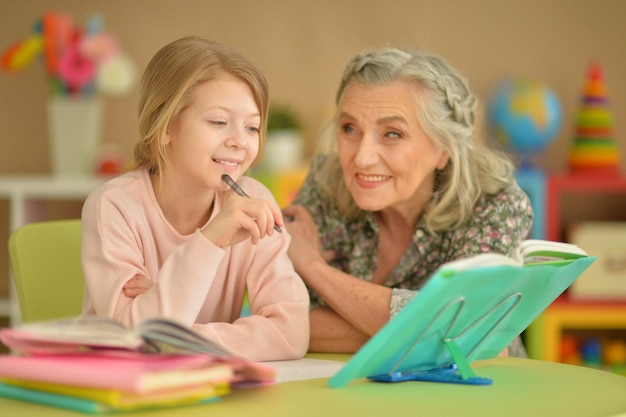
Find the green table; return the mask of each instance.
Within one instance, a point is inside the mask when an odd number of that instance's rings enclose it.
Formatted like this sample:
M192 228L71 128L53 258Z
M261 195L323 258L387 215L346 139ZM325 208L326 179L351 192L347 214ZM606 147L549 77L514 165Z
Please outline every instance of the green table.
M478 361L472 365L477 375L492 378L495 383L489 387L419 382L408 382L392 384L377 383L360 380L338 389L329 388L326 384L327 378L293 382L233 392L218 402L204 405L129 413L132 417L164 416L188 417L225 416L257 417L268 416L308 416L323 417L330 416L385 417L408 416L476 416L481 417L498 416L569 416L626 416L626 378L609 372L543 361L513 358L497 358L492 360ZM64 410L0 398L0 415L4 417L47 417L84 415ZM320 359L347 360L343 355L308 355Z

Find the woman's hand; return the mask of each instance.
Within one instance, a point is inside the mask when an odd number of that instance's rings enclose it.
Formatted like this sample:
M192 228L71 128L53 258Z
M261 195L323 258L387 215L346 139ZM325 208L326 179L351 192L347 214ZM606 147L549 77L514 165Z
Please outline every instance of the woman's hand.
M296 270L306 282L305 272L308 264L313 261L322 261L326 263L332 260L336 254L332 251L324 251L318 233L318 229L312 217L308 211L304 206L297 205L293 205L283 209L283 215L292 219L286 223L286 227L292 238L288 251L288 254L294 265Z
M150 280L144 276L140 275L136 275L124 284L123 288L123 292L127 297L134 298L141 294L145 293L152 287L154 283Z
M233 193L228 199L223 207L213 220L202 229L203 234L212 242L219 247L223 247L235 245L250 238L254 245L261 239L274 233L274 225L283 226L283 219L280 210L268 201L252 198L242 197Z
M334 251L324 250L315 222L306 208L302 206L291 206L283 209L283 214L294 220L286 222L286 228L292 237L288 253L296 270L309 288L315 291L326 303L331 310L321 310L315 315L310 313L311 342L310 346L316 349L339 349L349 351L358 347L387 323L390 317L391 288L354 277L328 264L336 255ZM333 341L340 343L335 345ZM368 306L365 310L364 305Z

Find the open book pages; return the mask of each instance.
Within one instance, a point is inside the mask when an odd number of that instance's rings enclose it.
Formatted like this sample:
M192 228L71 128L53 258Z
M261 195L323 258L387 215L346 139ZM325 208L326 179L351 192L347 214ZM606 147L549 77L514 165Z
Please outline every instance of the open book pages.
M161 353L203 353L225 358L233 356L230 352L187 327L170 320L156 318L144 321L137 326L135 330L146 341L150 343L152 348Z
M234 376L230 382L233 386L246 385L255 385L275 382L276 371L272 367L259 362L251 361L233 354L217 344L186 327L169 319L157 318L146 320L133 329L129 329L111 319L99 317L78 317L74 318L28 323L16 327L0 329L0 340L11 349L27 356L40 356L47 357L90 354L105 358L121 358L141 355L164 360L168 357L190 357L198 356L228 364L234 371Z
M536 240L530 239L522 242L518 247L512 256L526 264L552 262L557 262L567 260L576 259L589 256L586 252L575 244L542 240Z
M230 352L188 328L171 320L160 318L149 319L141 323L134 329L128 329L120 323L108 318L100 317L77 317L73 318L27 323L11 329L0 329L0 339L8 346L23 353L53 353L105 349L117 349L150 353L203 353L225 358L232 357Z
M22 324L12 329L2 329L0 337L7 346L24 353L43 353L47 350L57 352L59 348L68 351L74 351L73 347L80 346L82 350L89 348L114 348L130 350L140 350L144 342L140 335L126 328L120 323L110 319L101 317L77 317L73 318L39 321Z
M460 259L443 264L440 269L448 271L459 271L478 267L501 266L505 265L518 266L522 266L522 264L517 260L502 254L496 253L483 253L468 258Z
M552 263L587 257L588 255L585 251L576 245L568 243L529 239L522 242L513 252L510 256L492 252L479 254L468 258L452 261L442 265L442 269L456 271L477 267L502 266L508 265L520 267L526 265Z

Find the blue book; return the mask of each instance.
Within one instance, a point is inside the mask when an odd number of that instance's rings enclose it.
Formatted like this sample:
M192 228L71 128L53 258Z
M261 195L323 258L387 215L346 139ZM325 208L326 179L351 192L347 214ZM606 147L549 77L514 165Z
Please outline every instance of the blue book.
M57 394L24 388L10 385L0 382L0 396L14 399L22 401L72 410L90 414L100 414L112 411L110 407L101 404L95 401Z
M393 382L412 380L488 385L493 381L475 375L471 367L471 361L497 357L542 312L560 295L595 261L596 257L589 256L580 248L571 244L538 240L526 240L511 257L493 253L488 253L442 265L408 304L358 351L328 382L332 388L342 387L359 378L367 378L374 381Z

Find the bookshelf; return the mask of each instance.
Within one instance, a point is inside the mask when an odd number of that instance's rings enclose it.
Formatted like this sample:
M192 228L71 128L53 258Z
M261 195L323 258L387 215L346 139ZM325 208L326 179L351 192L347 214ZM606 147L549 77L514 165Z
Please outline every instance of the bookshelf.
M552 174L546 176L545 215L545 235L547 240L568 241L568 227L583 221L626 221L626 213L623 209L626 205L626 177L620 176L607 176Z
M606 363L605 352L598 353L601 357L586 364L593 352L580 352L590 346L583 346L594 341L598 350L605 349L610 344L617 347L619 357L626 355L626 300L572 300L566 293L558 299L533 322L525 332L526 347L531 358L559 362L574 363L592 366L598 366L624 373L625 364L614 366ZM540 213L546 216L539 222L545 226L543 233L545 239L556 241L571 241L571 232L576 225L583 222L626 222L626 213L623 209L626 205L626 177L619 175L605 176L589 175L545 174L545 194ZM572 343L576 344L575 351Z
M626 375L626 306L626 302L572 301L565 295L559 298L534 321L527 329L525 333L527 350L530 357L536 359L597 367L606 369ZM607 351L607 346L612 346L612 352Z

